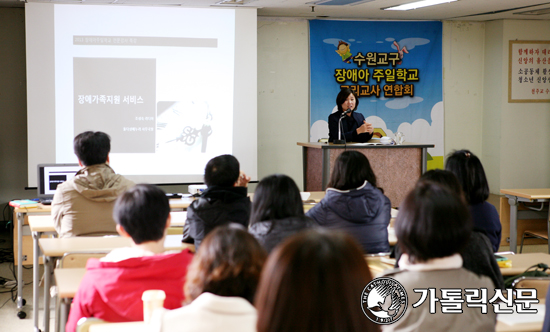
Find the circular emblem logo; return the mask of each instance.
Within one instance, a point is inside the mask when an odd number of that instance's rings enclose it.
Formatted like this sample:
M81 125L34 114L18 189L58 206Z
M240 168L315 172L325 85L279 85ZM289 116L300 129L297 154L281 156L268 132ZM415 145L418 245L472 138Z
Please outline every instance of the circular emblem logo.
M391 324L399 320L404 314L407 308L408 302L407 294L405 289L399 282L394 279L386 277L380 277L372 280L363 290L361 296L361 302L362 310L367 317L376 324L386 325Z

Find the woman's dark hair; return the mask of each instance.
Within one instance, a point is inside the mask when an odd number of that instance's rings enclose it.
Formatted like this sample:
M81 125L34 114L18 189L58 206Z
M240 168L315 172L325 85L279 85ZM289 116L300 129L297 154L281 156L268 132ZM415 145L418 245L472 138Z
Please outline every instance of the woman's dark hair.
M304 215L303 204L298 187L294 181L289 177L282 174L275 174L263 178L258 185L255 191L253 200L250 221L250 225L257 222L270 220L271 221Z
M419 182L431 182L445 186L458 196L465 199L463 190L455 174L450 171L446 170L438 169L434 169L426 172L420 177Z
M258 311L257 332L277 332L286 331L299 332L314 331L318 332L341 331L356 332L378 331L377 326L365 317L361 309L359 298L363 289L372 279L361 249L352 237L342 232L318 229L302 232L290 237L274 250L268 259L262 273L255 304Z
M253 236L239 224L230 224L217 227L206 236L190 264L184 289L186 297L186 302L190 303L202 293L207 292L221 296L236 296L244 298L252 303L255 294L261 271L267 255L265 251Z
M430 259L450 256L461 251L468 240L473 227L468 208L463 200L457 195L445 186L428 181L424 182L420 181L400 205L399 212L395 222L395 230L401 252L408 254L411 263L423 262Z
M342 105L346 100L349 96L351 94L353 94L356 100L355 104L355 108L352 110L356 110L359 104L359 100L357 96L353 91L348 88L345 88L341 89L337 96L336 101L337 106L339 111L343 113Z
M482 165L478 157L476 156L468 150L458 150L460 151L455 151L448 155L445 166L445 169L454 173L457 177L462 187L467 202L471 205L479 204L487 200L490 193L487 179Z
M335 162L328 185L329 187L341 190L347 190L360 187L367 180L373 187L377 187L376 177L370 165L369 161L365 155L356 151L346 151L339 155Z

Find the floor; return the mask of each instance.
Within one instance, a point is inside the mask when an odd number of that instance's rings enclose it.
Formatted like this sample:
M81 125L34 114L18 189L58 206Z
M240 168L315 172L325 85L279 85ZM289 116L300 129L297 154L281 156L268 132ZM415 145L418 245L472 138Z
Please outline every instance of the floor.
M0 332L16 332L25 331L29 332L33 331L33 322L32 318L34 307L32 302L33 290L33 268L23 268L23 275L24 284L23 291L23 298L27 301L22 311L26 312L26 318L20 319L17 315L20 310L18 310L16 301L11 301L17 297L16 288L12 287L6 288L0 285ZM0 264L0 284L4 284L3 278L11 280L16 280L17 268L13 263L4 262ZM8 231L3 228L0 232L0 257L5 258L6 249L13 248L12 243L12 239ZM40 287L41 300L39 305L41 325L39 324L41 331L44 331L43 320L43 287ZM50 331L54 332L54 308L55 302L51 301L50 326ZM41 275L43 269L41 264L40 269Z
M32 318L34 307L32 301L33 290L32 287L32 280L33 268L23 268L23 279L25 283L23 290L23 297L28 303L22 308L26 315L26 319L19 319L17 316L18 311L16 302L12 301L12 295L14 299L16 292L12 292L9 288L0 287L0 332L17 332L21 331L25 332L33 332L33 322ZM7 250L4 249L12 248L12 239L8 231L3 226L0 230L0 257L2 257ZM15 280L16 269L13 273L14 264L5 262L0 264L0 282L3 278L11 280ZM532 252L547 252L549 246L545 245L526 245L523 250L525 253ZM39 305L40 315L40 321L39 328L44 332L43 319L43 287L40 287L40 292L41 300ZM50 331L55 331L54 326L54 319L55 315L54 310L55 301L52 300L50 308ZM499 196L492 194L488 201L494 205L499 210ZM498 251L508 251L509 247L505 246L501 246ZM42 275L43 266L41 264L40 269L40 274Z

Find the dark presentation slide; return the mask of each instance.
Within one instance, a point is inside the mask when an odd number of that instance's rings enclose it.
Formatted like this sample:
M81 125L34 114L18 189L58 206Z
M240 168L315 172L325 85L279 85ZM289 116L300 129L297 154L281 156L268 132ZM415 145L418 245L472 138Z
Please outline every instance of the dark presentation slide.
M112 140L111 153L155 153L155 131L156 110L155 103L156 73L156 59L91 58L73 58L74 71L74 131L75 135L90 128L109 133Z

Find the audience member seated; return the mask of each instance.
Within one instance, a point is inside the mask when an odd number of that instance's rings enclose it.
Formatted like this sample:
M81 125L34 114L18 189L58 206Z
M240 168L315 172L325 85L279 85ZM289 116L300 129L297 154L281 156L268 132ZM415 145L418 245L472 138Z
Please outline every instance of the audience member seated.
M463 259L463 267L466 269L479 275L483 275L491 278L496 288L504 289L504 282L502 274L494 255L490 239L485 235L484 231L479 229L474 226L474 228L467 243L460 253ZM446 187L459 197L465 202L464 196L461 185L456 177L452 172L444 170L437 169L428 171L421 176L419 182L432 182ZM396 267L398 267L398 261L401 256L397 245L396 248Z
M484 230L491 242L493 251L497 252L500 245L502 228L497 210L493 205L487 202L490 192L487 179L482 165L479 159L474 154L467 150L460 150L452 153L447 157L445 169L454 173L460 182L465 195L466 200L469 205L474 225L476 228Z
M183 242L194 243L197 251L204 237L213 229L217 226L227 224L231 222L240 224L247 228L249 222L251 206L251 202L247 195L247 185L250 180L243 172L240 172L240 166L238 161L233 155L221 155L210 160L207 164L205 168L204 180L207 188L198 199L194 200L187 209L187 218L184 229Z
M249 232L254 235L263 247L269 252L286 237L307 228L315 226L315 222L310 218L304 215L303 203L301 197L298 187L290 177L280 174L268 176L261 180L256 189L253 200Z
M473 227L467 206L463 200L444 186L429 182L419 182L402 203L394 225L399 247L403 253L399 261L400 269L388 272L383 276L393 278L402 284L408 295L408 306L403 316L393 323L382 327L382 331L427 331L462 332L465 328L469 331L495 331L496 316L490 305L486 314L478 307L468 307L465 302L460 305L462 313L443 313L441 301L431 301L431 295L424 296L419 290L435 289L434 298L442 299L442 289L459 289L460 297L465 301L464 289L488 289L488 300L493 296L494 290L493 283L488 277L476 275L462 267L463 260L459 253L466 244ZM417 304L421 298L425 299L422 304ZM435 310L435 314L430 313L431 309Z
M79 319L83 317L94 317L111 322L138 321L143 320L143 304L141 298L143 291L151 289L160 289L166 293L165 308L171 309L180 308L184 299L183 286L188 267L194 255L187 249L180 252L165 252L164 242L170 222L170 207L165 192L153 185L139 184L124 193L116 200L113 214L117 225L116 227L121 236L130 237L134 243L131 247L116 249L101 259L89 259L86 268L86 272L73 301L65 331L74 332Z
M112 214L114 203L117 197L127 189L132 187L134 183L115 173L109 165L110 138L106 133L86 131L76 136L74 140L74 151L82 168L75 177L59 185L56 190L52 203L52 214L56 231L60 237L116 235L116 227Z
M153 324L157 332L186 332L190 331L205 332L231 331L240 332L256 332L257 313L252 304L263 265L267 255L265 251L255 239L242 226L234 224L217 227L207 235L201 245L202 249L196 254L190 266L185 287L186 301L191 303L182 308L174 310L159 310L154 313Z
M379 331L379 327L366 318L360 307L360 294L372 278L360 247L353 238L344 232L319 229L312 229L293 235L284 241L270 254L262 272L255 303L258 313L257 332L285 332L336 331L359 332Z
M391 216L391 205L390 201L377 186L376 177L366 156L356 151L345 151L336 159L325 196L322 200L305 214L310 217L323 227L343 230L355 237L361 245L365 253L390 252L387 229Z

